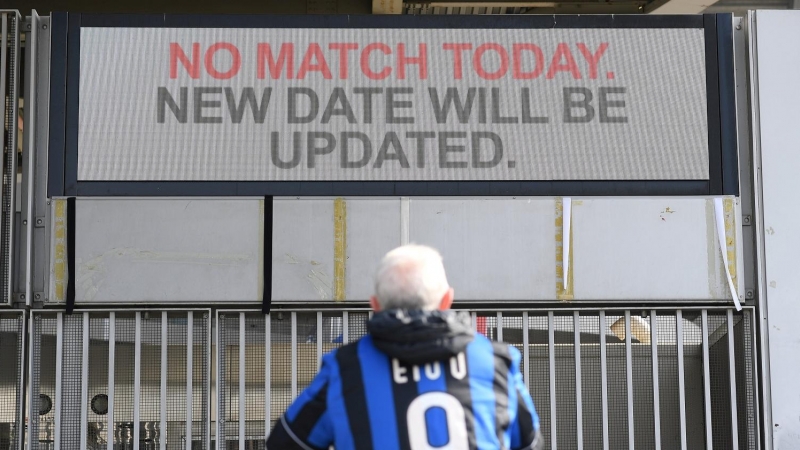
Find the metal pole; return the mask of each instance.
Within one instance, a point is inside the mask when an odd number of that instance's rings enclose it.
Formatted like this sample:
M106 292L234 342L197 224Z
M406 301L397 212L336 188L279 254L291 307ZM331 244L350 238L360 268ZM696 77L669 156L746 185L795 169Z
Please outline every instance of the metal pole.
M627 393L627 408L628 422L629 444L629 449L635 449L634 423L633 398L632 360L631 329L631 321L630 310L625 310L625 336L626 358L626 371Z
M166 311L162 311L161 319L161 358L160 365L161 369L160 392L160 425L159 436L160 450L166 450L167 430L167 389L168 367L168 347L169 343L168 338L168 317Z
M349 316L348 311L343 311L342 315L343 315L342 322L343 320L342 329L343 331L342 344L345 345L349 343Z
M759 394L763 403L764 449L769 450L773 449L773 439L770 430L773 426L771 392L770 357L767 288L768 281L766 275L764 207L761 151L760 108L758 63L757 27L755 13L752 11L747 14L748 24L747 30L749 39L748 46L750 82L751 123L752 151L752 168L754 195L754 219L756 242L756 255L757 293L756 297L758 305L754 329L758 331L757 345L761 358L754 360L760 362L759 366L760 378L766 382L759 383L761 387Z
M115 394L115 333L115 313L110 311L108 322L109 326L108 341L108 394L107 433L107 450L114 450L115 438L114 432L115 428L114 412L115 404L114 400Z
M291 312L291 395L294 400L297 396L297 331L296 312Z
M140 400L141 396L141 333L142 326L141 317L141 312L135 312L135 355L134 382L133 421L133 446L134 450L139 450L140 444L140 408L141 404Z
M603 450L609 450L609 428L608 405L607 361L606 336L606 317L604 311L599 311L599 321L600 355L601 377L601 394L602 416Z
M705 426L706 436L706 450L712 450L713 446L712 423L711 397L710 386L709 352L708 333L707 310L702 310L702 341L703 363L704 385Z
M685 386L684 371L684 361L683 324L682 311L678 310L676 314L677 355L678 377L679 408L680 424L681 450L687 450L687 435L686 412Z
M575 369L576 423L577 443L578 450L583 450L583 426L582 421L583 417L582 404L581 356L580 339L580 313L574 310L573 315L574 345Z
M502 312L497 311L497 331L496 335L497 339L495 339L499 342L503 342L503 317Z
M271 347L271 315L266 313L265 318L265 374L264 381L265 403L265 437L268 437L271 429Z
M552 311L548 311L548 346L549 360L550 382L549 386L550 390L551 437L551 447L553 450L557 449L557 420L556 411L557 407L556 396L556 381L554 331L554 315Z
M732 450L738 450L739 448L737 399L736 382L735 352L734 339L733 310L728 309L727 313L728 347L728 353L730 377L730 388L732 436Z
M30 41L26 44L27 56L30 62L29 67L30 71L28 80L29 86L25 107L27 114L25 128L28 137L27 148L27 163L28 161L26 196L26 235L25 296L26 305L30 306L32 302L33 243L34 217L34 207L33 203L34 193L34 176L36 165L35 151L36 125L37 72L39 16L32 10L31 21L31 30L28 35Z
M246 354L246 336L245 313L240 311L239 318L239 405L239 450L245 450L246 446L246 432L245 428L246 422L246 366L245 362Z
M318 372L321 369L323 353L323 347L322 343L323 339L323 316L321 311L318 311L317 314L316 326L317 332L316 347L317 345L317 368Z
M186 387L186 439L186 450L192 450L193 426L193 352L193 328L194 330L193 312L189 311L187 315L187 343L186 352L187 356L186 377L187 384Z
M522 313L522 323L523 355L523 377L526 388L530 391L530 372L529 337L529 320L528 311Z
M82 317L83 322L82 337L81 375L81 386L80 417L80 449L87 449L88 411L84 403L88 397L88 376L89 370L88 366L89 350L89 316L88 312L83 312Z
M56 366L55 403L55 428L54 432L55 450L61 450L62 403L63 389L62 369L63 363L63 341L64 337L63 330L64 326L63 321L63 313L57 313L57 320L56 349Z
M655 448L661 450L660 404L659 378L658 367L658 322L656 310L651 310L650 322L652 365L653 389L654 426Z

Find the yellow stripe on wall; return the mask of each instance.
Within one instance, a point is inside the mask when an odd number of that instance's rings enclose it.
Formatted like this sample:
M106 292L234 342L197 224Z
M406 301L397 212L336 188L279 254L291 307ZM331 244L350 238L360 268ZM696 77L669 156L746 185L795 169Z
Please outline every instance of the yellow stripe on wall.
M725 231L726 249L728 261L728 269L734 285L738 290L737 273L736 237L734 198L723 198L724 225Z
M572 231L570 226L570 235L567 237L570 241L570 252L567 256L569 259L569 265L572 269L569 272L567 279L567 289L565 289L564 280L563 250L564 238L563 202L561 197L555 198L555 222L556 264L555 268L556 274L556 299L565 301L572 300L574 296L573 278L574 268L572 261Z
M60 200L56 199L54 206L54 249L53 266L54 288L54 301L59 302L64 302L67 282L67 259L66 236L66 200Z
M346 247L346 236L347 214L346 203L343 198L338 198L334 200L334 288L333 297L335 301L340 302L345 300L345 289Z

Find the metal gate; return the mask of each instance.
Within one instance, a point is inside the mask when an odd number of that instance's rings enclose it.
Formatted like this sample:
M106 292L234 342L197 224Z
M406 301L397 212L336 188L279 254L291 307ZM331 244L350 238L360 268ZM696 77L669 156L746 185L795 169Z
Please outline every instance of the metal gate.
M32 450L69 450L76 449L99 450L209 450L210 370L210 322L208 310L93 311L76 312L70 315L62 312L37 311L32 314L30 399L40 399L39 415L31 415L28 448Z
M491 339L505 341L517 347L523 355L523 374L539 413L548 448L577 449L758 449L752 309L741 311L721 307L641 310L564 308L558 310L472 311L474 328ZM369 313L363 310L316 311L282 310L267 314L241 311L218 311L217 382L218 405L215 441L227 443L218 449L263 449L265 436L294 397L310 383L324 353L364 335Z
M18 311L0 311L0 363L0 450L22 450L23 436L23 416L24 392L23 387L25 335L25 327L24 312Z

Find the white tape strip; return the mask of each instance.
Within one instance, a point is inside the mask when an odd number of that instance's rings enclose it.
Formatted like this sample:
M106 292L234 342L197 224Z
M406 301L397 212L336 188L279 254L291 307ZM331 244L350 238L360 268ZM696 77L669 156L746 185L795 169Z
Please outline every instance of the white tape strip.
M563 215L563 243L562 248L563 256L562 254L563 268L564 291L568 292L569 290L570 249L571 239L570 240L571 232L571 198L565 197L562 199Z
M727 251L727 246L725 230L724 210L722 198L715 198L714 201L716 226L719 244L721 250L724 267L730 292L737 311L741 311L742 309L734 283L730 272Z

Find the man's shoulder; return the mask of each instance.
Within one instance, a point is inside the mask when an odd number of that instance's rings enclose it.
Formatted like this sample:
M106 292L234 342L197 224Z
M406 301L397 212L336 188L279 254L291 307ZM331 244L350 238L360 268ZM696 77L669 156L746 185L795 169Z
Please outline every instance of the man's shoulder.
M503 342L493 341L481 334L475 333L474 342L480 346L488 350L490 347L495 357L505 361L509 364L514 363L518 363L521 357L520 351L513 345Z
M323 356L323 363L332 363L337 362L342 359L346 359L354 357L357 357L359 346L364 341L370 341L371 339L368 334L359 339L341 346L332 350Z

